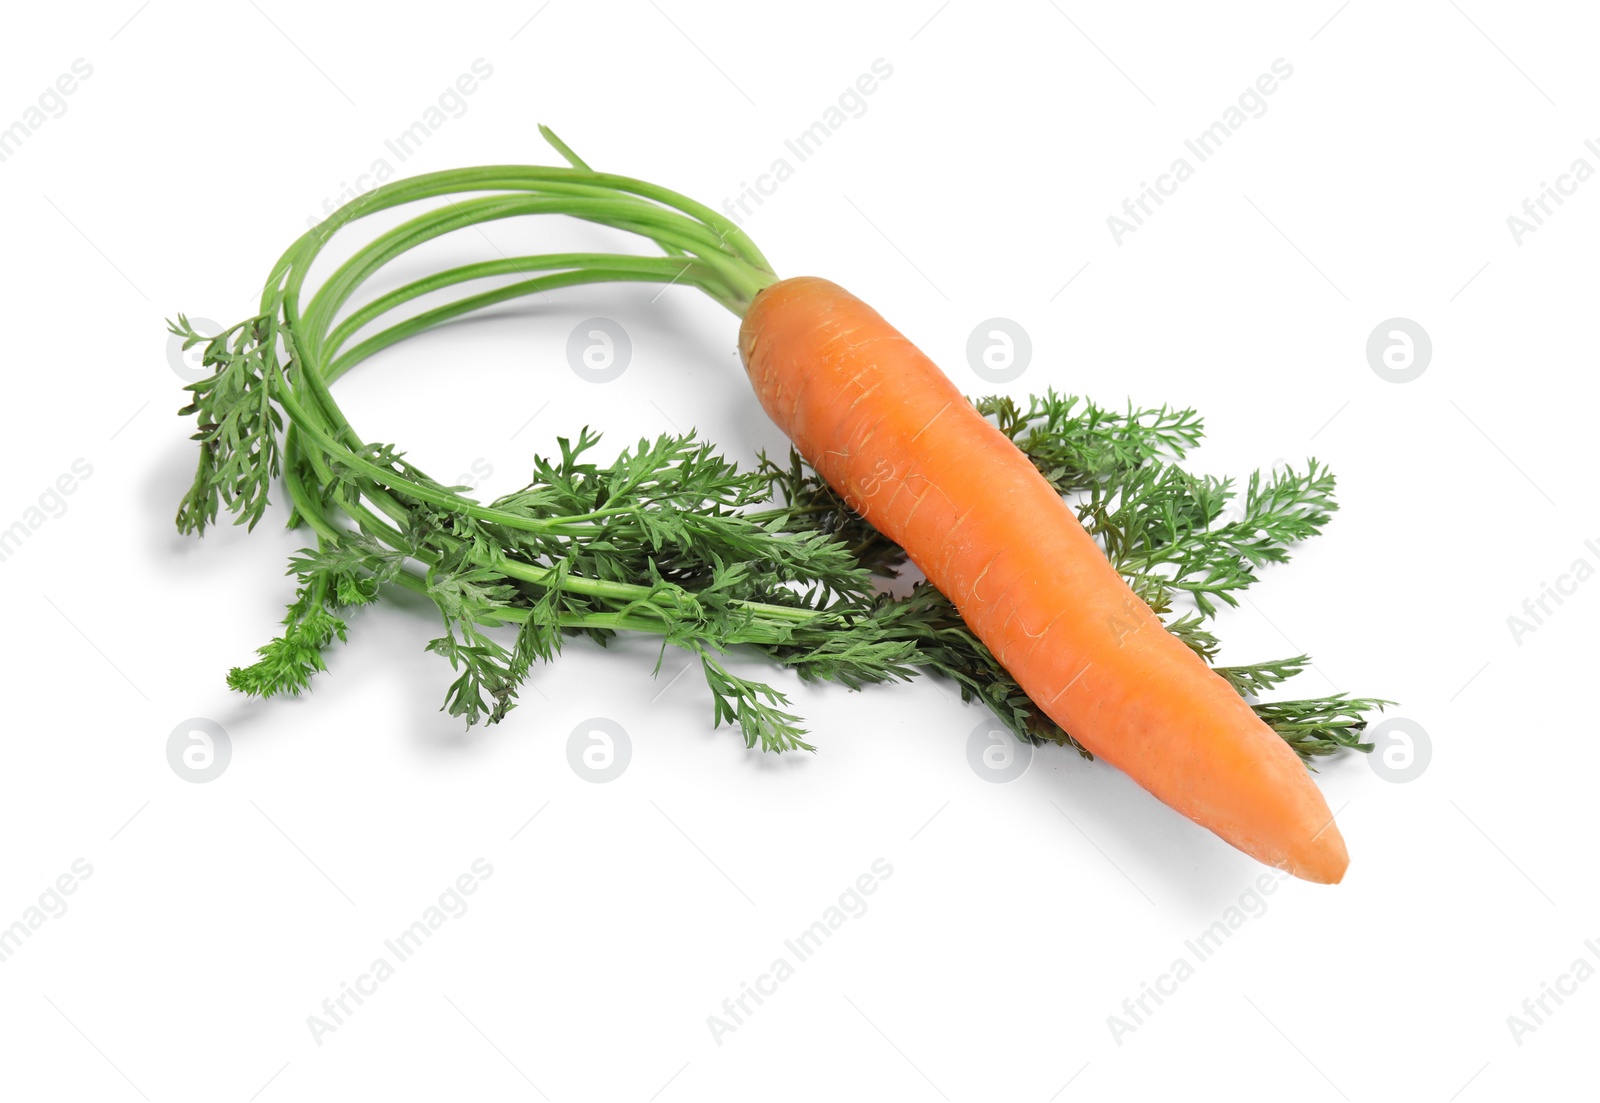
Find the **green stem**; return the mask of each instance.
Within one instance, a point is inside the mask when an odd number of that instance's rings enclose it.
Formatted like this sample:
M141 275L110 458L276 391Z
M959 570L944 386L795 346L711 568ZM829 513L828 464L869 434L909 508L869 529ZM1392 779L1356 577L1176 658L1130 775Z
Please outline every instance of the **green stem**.
M555 586L613 608L561 617L563 627L671 633L673 619L651 614L654 587L574 575L500 553L483 553L446 534L438 534L432 550L418 547L405 533L417 504L541 537L603 537L609 520L633 512L633 507L603 508L570 517L538 518L470 501L425 477L377 460L336 403L329 384L383 349L456 318L523 297L596 282L647 282L694 287L741 317L754 295L778 278L755 244L728 218L684 196L644 181L593 171L553 134L546 134L573 168L498 166L444 171L387 184L343 207L295 241L276 263L262 292L266 356L283 367L269 370L263 384L289 420L283 443L284 482L295 514L326 544L349 538L341 513L359 530L427 568L456 554L515 583L546 589ZM538 215L561 215L640 235L666 252L665 256L586 252L500 257L429 273L347 310L355 295L388 265L431 240L492 221ZM307 277L330 240L351 224L381 212L438 199L448 200L374 236L334 269L301 308ZM819 610L751 601L735 603L751 619L742 633L752 641L781 646L796 627L818 620ZM508 277L522 277L407 315L409 304L452 288ZM411 569L401 569L397 583L426 594L430 582ZM526 619L527 611L510 607L500 619Z

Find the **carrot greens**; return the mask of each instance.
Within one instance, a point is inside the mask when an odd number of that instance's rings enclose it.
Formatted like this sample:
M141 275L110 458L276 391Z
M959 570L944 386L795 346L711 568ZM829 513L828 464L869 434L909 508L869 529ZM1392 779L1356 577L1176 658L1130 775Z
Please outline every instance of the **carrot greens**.
M1021 738L1077 745L1019 687L937 590L923 582L896 596L874 582L903 568L907 556L855 512L795 454L739 467L692 433L637 441L610 459L599 459L600 437L588 429L556 442L559 455L531 458L527 485L487 504L430 477L393 445L368 441L345 419L330 386L362 361L415 334L506 301L592 282L637 281L696 288L737 314L777 276L742 230L718 213L656 185L593 171L548 132L570 168L491 167L443 172L387 184L351 203L295 242L271 272L257 315L217 335L202 335L181 315L170 327L213 374L188 387L200 459L176 519L181 532L201 534L224 514L253 529L282 485L290 523L315 537L288 565L296 587L279 635L227 678L233 689L258 697L304 692L358 611L397 585L429 598L438 611L441 632L426 645L455 671L443 707L469 724L503 720L534 668L580 636L603 646L620 633L644 633L698 661L712 697L714 723L737 726L747 746L776 751L811 748L783 691L730 669L729 654L753 653L808 679L859 687L929 674L952 681ZM1052 392L1021 404L1002 396L976 403L1070 502L1126 580L1188 645L1215 666L1219 647L1208 623L1297 542L1321 531L1334 509L1332 475L1321 465L1249 478L1237 509L1235 483L1186 473L1177 462L1201 440L1202 421L1189 409L1112 409ZM577 253L500 257L430 273L357 303L368 281L424 242L489 221L543 215L570 216L641 237L662 255ZM1305 759L1359 747L1366 715L1384 702L1335 696L1254 704L1255 711ZM307 274L328 241L371 214L419 203L426 209L366 242L309 294ZM1306 668L1300 657L1214 669L1252 700ZM419 312L418 299L455 296Z

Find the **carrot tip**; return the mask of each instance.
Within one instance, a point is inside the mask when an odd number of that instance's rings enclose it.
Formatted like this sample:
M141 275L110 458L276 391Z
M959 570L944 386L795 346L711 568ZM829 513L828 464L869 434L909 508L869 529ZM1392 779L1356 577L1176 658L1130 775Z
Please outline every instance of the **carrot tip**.
M1348 851L1336 824L1331 821L1321 830L1301 853L1290 857L1285 865L1286 870L1297 877L1314 883L1327 884L1336 884L1342 881L1349 864Z

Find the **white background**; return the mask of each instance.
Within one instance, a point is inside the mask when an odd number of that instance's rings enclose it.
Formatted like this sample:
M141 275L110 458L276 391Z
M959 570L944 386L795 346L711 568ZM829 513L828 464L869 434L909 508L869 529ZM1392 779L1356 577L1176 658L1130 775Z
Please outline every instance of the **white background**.
M14 1099L1123 1099L1182 1093L1229 1099L1501 1099L1589 1093L1600 983L1585 982L1518 1044L1507 1022L1600 938L1593 860L1595 582L1516 642L1506 620L1582 557L1593 563L1594 262L1600 183L1587 183L1519 245L1505 221L1600 136L1594 17L1577 6L1434 2L1285 5L891 4L394 4L126 2L13 7L0 46L0 126L18 118L79 57L94 73L0 169L6 381L0 428L0 528L17 520L79 458L93 473L0 569L8 709L0 800L0 926L15 920L80 857L94 872L0 968L0 1091ZM595 165L657 181L720 206L881 57L894 75L746 224L782 273L828 275L871 301L975 393L964 344L979 320L1009 316L1031 332L1035 359L1011 393L1060 388L1110 402L1197 404L1209 422L1197 468L1224 474L1315 454L1341 476L1335 522L1220 622L1230 660L1314 654L1302 690L1387 696L1432 738L1423 776L1395 785L1352 755L1319 774L1353 857L1343 886L1287 884L1120 1045L1107 1022L1248 891L1262 869L1099 764L1047 747L1019 781L994 785L967 765L967 736L985 715L930 682L860 693L794 686L820 751L777 761L710 727L708 692L674 654L652 681L653 646L571 647L502 727L469 732L437 710L450 673L423 650L437 617L405 598L361 614L308 698L263 704L230 696L222 675L273 634L291 588L282 564L307 538L283 529L281 503L259 529L180 539L170 521L193 464L163 317L243 318L278 253L479 57L494 74L400 171L551 160L534 127L547 121ZM693 425L738 458L778 444L733 357L734 320L690 291L633 287L563 292L546 305L428 336L371 362L339 386L343 406L367 438L397 441L439 478L488 467L487 494L520 486L531 454L589 422L611 443ZM1116 243L1105 221L1281 57L1294 75L1140 230ZM494 872L418 954L318 1045L306 1022L480 857ZM824 947L719 1046L706 1023L880 857L894 872ZM561 353L573 324L597 313L622 319L635 341L627 374L603 388L574 376ZM1367 335L1396 315L1426 327L1435 353L1421 378L1397 386L1368 367ZM193 716L224 725L233 760L217 781L193 785L167 765L168 733ZM583 781L566 762L569 732L599 715L630 733L632 763L610 784Z

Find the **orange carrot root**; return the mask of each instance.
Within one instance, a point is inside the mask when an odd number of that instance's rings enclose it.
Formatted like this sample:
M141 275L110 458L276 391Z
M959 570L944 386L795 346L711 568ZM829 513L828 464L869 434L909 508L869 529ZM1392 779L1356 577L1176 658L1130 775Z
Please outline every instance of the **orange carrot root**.
M1163 802L1261 861L1311 881L1336 884L1349 864L1345 845L1326 802L1296 754L1226 681L1165 627L1120 576L1056 491L1013 444L977 412L935 364L864 302L827 280L800 276L770 285L756 295L740 327L740 353L762 405L813 467L867 520L902 547L1039 706L1094 754L1123 770Z

